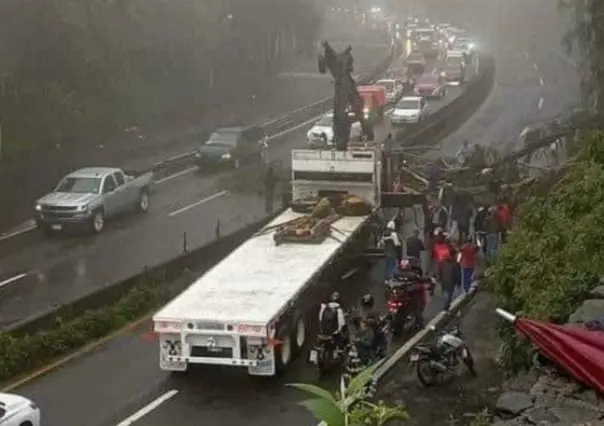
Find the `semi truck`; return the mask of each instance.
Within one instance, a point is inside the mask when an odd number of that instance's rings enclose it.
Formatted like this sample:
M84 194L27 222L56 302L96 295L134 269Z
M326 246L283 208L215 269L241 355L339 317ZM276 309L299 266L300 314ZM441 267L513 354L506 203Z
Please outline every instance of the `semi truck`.
M280 226L305 215L288 208L188 287L153 316L153 327L159 342L159 367L164 371L185 372L194 364L205 364L246 368L251 376L274 376L283 372L308 341L311 327L321 300L317 300L317 290L326 271L340 260L347 249L354 245L368 228L373 214L380 204L380 181L383 175L380 152L372 148L351 148L347 151L315 150L292 150L292 199L297 200L318 199L336 194L355 196L366 201L369 205L368 214L353 216L339 216L330 226L330 235L319 243L291 242L277 244L274 237Z

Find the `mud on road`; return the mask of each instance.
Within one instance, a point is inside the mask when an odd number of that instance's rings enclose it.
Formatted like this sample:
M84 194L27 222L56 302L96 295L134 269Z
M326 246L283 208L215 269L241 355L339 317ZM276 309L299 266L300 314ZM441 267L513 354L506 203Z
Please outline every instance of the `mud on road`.
M429 388L423 387L418 381L415 372L405 365L401 366L397 378L384 386L380 393L380 399L390 403L405 404L412 419L406 424L414 426L446 426L451 425L470 426L476 415L486 408L494 406L495 402L499 395L500 387L503 381L503 373L494 365L499 344L495 329L496 321L494 298L490 293L478 293L472 305L461 320L461 327L466 341L475 359L478 377L472 377L465 369L461 376L453 378L445 383Z

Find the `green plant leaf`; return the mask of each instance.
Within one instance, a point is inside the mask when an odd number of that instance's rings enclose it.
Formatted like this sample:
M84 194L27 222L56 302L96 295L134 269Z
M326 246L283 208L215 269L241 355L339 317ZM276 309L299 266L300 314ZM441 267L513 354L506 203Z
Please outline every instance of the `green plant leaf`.
M313 385L309 384L297 383L292 383L286 385L286 386L295 388L304 392L309 393L318 397L325 400L329 401L335 405L339 404L333 395L333 394L326 390L320 387Z
M325 398L318 398L314 399L311 399L300 402L299 404L307 409L313 416L316 420L324 422L329 426L346 426L346 414L340 410L338 406Z
M348 385L347 391L348 395L353 397L357 396L361 396L364 392L366 387L370 382L373 374L377 368L381 365L380 360L374 364L368 367L362 371L356 376L352 379Z

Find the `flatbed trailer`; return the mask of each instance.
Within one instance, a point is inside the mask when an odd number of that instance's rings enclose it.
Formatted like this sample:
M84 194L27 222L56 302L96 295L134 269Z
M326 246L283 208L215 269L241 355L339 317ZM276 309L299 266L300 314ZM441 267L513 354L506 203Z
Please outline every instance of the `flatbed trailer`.
M341 216L330 225L330 234L320 242L308 243L301 242L276 244L274 234L281 225L306 215L289 208L235 250L154 315L154 331L159 334L160 368L169 371L186 371L190 364L207 364L246 367L251 375L272 376L283 370L303 347L308 338L310 320L309 315L320 302L314 298L311 289L320 279L327 267L333 264L341 253L353 243L371 218L371 214L360 216ZM361 151L338 151L298 150L292 152L292 186L294 199L323 196L327 193L344 193L361 197L377 209L380 200L379 191L381 175L380 155L376 151L370 149Z

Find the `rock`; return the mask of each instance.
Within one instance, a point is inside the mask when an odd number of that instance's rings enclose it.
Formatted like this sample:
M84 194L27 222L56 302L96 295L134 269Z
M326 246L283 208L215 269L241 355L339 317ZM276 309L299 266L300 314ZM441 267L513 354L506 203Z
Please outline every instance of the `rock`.
M526 411L523 415L524 419L530 424L537 425L545 423L555 423L560 419L545 406L538 406L530 409Z
M563 404L559 406L550 408L551 413L552 413L558 418L560 423L566 425L573 425L579 423L583 423L594 422L594 424L601 424L597 414L590 410L583 409L579 408L569 407Z
M600 316L604 315L604 300L600 299L591 299L583 302L583 303L569 318L569 323L583 323L591 321Z
M590 293L591 296L597 299L604 299L604 283L601 284L603 285L600 285L593 289Z
M585 391L578 393L575 394L574 397L579 400L584 402L595 406L599 404L601 401L598 395L595 391L591 390L585 390Z
M503 389L514 391L525 392L529 392L539 378L539 372L532 370L526 373L518 375L506 380L503 385Z
M517 416L529 408L533 407L533 399L528 393L511 391L513 392L506 392L501 395L497 401L496 406L497 413L511 414L509 415Z

